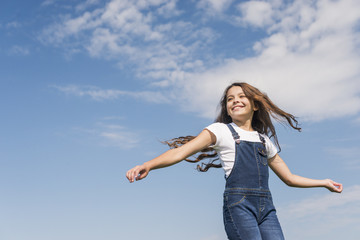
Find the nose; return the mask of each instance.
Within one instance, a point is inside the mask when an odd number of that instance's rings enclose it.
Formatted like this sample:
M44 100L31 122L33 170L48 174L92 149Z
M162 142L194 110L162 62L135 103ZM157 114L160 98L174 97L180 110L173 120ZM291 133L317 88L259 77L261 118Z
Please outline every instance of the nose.
M240 102L240 99L238 97L234 97L233 102L234 105Z

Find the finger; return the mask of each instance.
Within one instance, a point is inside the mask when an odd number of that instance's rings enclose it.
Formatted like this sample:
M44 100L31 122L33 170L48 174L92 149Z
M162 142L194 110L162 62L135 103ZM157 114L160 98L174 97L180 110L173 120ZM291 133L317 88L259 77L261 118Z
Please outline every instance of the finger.
M128 182L131 182L131 170L128 170L126 174L126 178L130 181Z
M338 183L332 180L330 180L331 183L335 185L339 185L341 183Z
M143 176L145 171L143 167L140 167L138 170L137 174L136 175L136 181L140 180L144 177L141 176Z
M342 184L334 182L333 183L333 188L335 192L341 192L343 187L342 188Z
M130 183L133 182L133 176L132 178L133 174L133 169L131 169L130 171L129 169L127 176Z
M332 182L332 184L336 187L340 187L342 184L336 182Z
M132 182L134 182L135 181L137 176L138 176L139 172L139 170L137 166L136 169L134 169L132 177Z
M337 188L337 192L341 193L343 189L343 185L338 183L336 184Z
M140 176L144 170L143 166L137 166L134 176L134 179L137 181L141 179L139 178Z
M138 167L137 165L136 167L135 167L130 170L129 171L129 178L130 182L134 182L134 179L137 173L136 174Z
M140 180L146 177L148 173L147 171L143 170L143 172L140 172L139 177L138 175L137 180Z

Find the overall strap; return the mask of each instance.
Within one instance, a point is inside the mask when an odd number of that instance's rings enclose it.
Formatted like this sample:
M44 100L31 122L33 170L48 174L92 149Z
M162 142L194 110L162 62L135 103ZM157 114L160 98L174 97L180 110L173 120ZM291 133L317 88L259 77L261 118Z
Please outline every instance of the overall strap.
M237 144L241 143L240 142L240 137L233 127L229 122L228 124L226 124L228 128L229 128L236 143Z
M233 138L238 145L240 142L240 138L239 134L238 134L230 123L226 124L230 131L231 131ZM258 132L259 138L264 147L266 146L266 142L264 137L259 133Z
M259 133L258 134L260 139L264 147L266 146L265 138Z

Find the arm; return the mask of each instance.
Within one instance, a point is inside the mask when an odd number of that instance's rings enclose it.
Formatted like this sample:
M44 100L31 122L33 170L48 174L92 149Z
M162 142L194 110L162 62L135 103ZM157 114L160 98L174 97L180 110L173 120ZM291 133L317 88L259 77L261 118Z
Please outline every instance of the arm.
M150 171L155 169L167 167L173 165L194 154L216 142L216 138L214 134L209 131L205 129L199 135L189 142L185 144L180 147L169 150L157 157L141 165L135 167L129 170L126 174L126 176L130 182L134 182L134 180L140 180L146 177Z
M343 188L341 183L337 183L329 179L319 180L318 180L307 178L292 174L291 172L285 163L277 153L273 158L269 159L269 165L270 167L274 172L283 182L289 186L294 187L306 188L315 187L324 187L328 189L329 191L341 193Z

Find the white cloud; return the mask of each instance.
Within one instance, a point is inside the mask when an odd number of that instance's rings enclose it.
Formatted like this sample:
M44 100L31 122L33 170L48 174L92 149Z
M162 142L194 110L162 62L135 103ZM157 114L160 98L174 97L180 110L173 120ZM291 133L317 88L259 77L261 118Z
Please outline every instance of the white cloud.
M6 28L17 28L21 27L22 24L16 21L14 21L6 23Z
M234 1L232 0L201 0L197 2L197 7L205 10L206 13L211 15L224 12L231 4Z
M223 236L216 235L212 235L204 238L201 238L201 240L222 240L223 238Z
M12 46L8 51L9 56L10 55L25 56L30 54L30 50L26 47L16 45Z
M121 97L130 97L156 103L166 103L170 100L160 92L143 91L139 92L124 91L115 89L101 89L97 87L91 86L82 86L71 85L67 86L53 86L58 90L66 94L81 97L86 97L86 96L98 101L105 100L117 99Z
M360 185L355 185L349 187L345 186L343 193L339 194L334 193L330 193L320 196L315 196L311 198L295 202L286 206L278 208L278 214L287 238L296 240L305 239L313 240L326 239L339 239L356 240L360 232L360 231L356 224L360 221Z
M358 117L352 121L355 123L356 124L360 124L360 117Z
M177 0L170 0L162 6L157 10L157 13L165 17L169 17L168 18L175 16L178 16L183 12L179 10L176 7Z
M209 26L199 25L179 18L167 19L166 23L160 20L162 16L159 12L162 8L176 9L176 2L171 0L143 1L124 1L112 0L103 8L99 8L76 17L67 16L59 23L51 26L43 32L42 38L45 42L60 45L65 42L79 48L82 43L91 56L118 61L119 66L125 67L126 63L130 62L137 66L135 73L139 78L151 80L150 85L170 89L167 99L173 97L175 92L177 100L182 98L183 110L196 112L202 116L214 118L215 108L226 85L233 81L248 81L266 92L282 108L304 119L317 121L323 119L358 114L360 110L360 84L358 80L360 76L360 56L359 52L360 40L358 29L360 17L360 2L355 0L344 0L334 1L328 0L283 2L279 0L265 1L248 1L240 5L240 9L243 13L243 21L263 29L268 35L254 43L253 47L255 54L250 57L239 59L230 59L222 58L211 52L210 46L217 40L222 31L217 32ZM220 11L225 10L219 19L224 19L228 22L238 16L225 13L226 8L231 5L231 1L201 1L198 6L205 3ZM92 93L87 91L88 96L101 98L120 95L135 96L121 91L98 90ZM158 93L158 102L162 102L165 97ZM142 96L153 93L142 92Z
M121 131L117 130L119 131L111 131L113 132L107 131L101 132L100 131L99 136L103 138L103 140L102 144L106 146L113 146L126 149L133 148L137 146L138 146L139 140L137 135L133 133L125 131Z
M98 122L93 126L83 127L85 126L74 128L75 132L81 133L80 138L84 138L88 140L81 142L92 141L97 145L108 147L114 147L124 149L130 149L138 146L140 141L139 134L135 131L131 131L124 126L116 123L124 119L121 117L106 117L102 119L103 121Z
M124 149L128 149L136 147L139 145L140 139L139 134L133 131L130 131L125 127L114 122L115 118L108 118L108 120L104 122L98 122L94 132L96 137L98 137L101 145L109 147L118 147Z
M151 30L151 25L149 24L151 20L151 14L147 15L142 13L140 8L135 4L138 3L143 9L149 4L139 4L140 1L134 2L114 0L107 4L104 8L99 8L89 12L88 11L77 17L72 18L68 16L63 19L58 23L53 24L44 30L40 38L43 42L50 43L60 43L85 31L89 31L91 32L95 31L99 28L105 28L112 32L121 38L121 40L126 41L129 34L146 37L150 36L149 39L156 38L157 34L156 32Z
M40 39L43 43L76 48L84 48L91 56L119 61L119 66L123 66L124 62L131 62L137 67L136 71L139 77L146 78L156 78L174 81L184 69L188 70L193 65L188 63L199 62L193 57L217 37L211 28L206 27L198 28L192 23L179 20L160 21L163 17L170 18L178 15L182 12L176 9L176 0L140 1L126 1L112 0L104 7L100 7L92 11L84 12L75 17L65 16L57 23L51 25L42 32Z
M76 8L77 11L82 11L86 9L91 6L99 4L102 1L98 0L86 0L86 1L77 5Z
M263 1L249 1L241 3L237 6L242 15L240 19L241 22L252 25L256 27L261 27L272 24L270 23L273 23L273 12L271 4L267 2Z
M53 5L54 4L56 0L46 0L42 2L41 6L46 6Z
M215 108L210 106L216 105L222 90L231 81L246 81L252 83L267 93L281 107L304 119L317 120L356 114L360 112L360 84L359 80L360 74L359 35L355 27L360 21L360 12L355 10L360 8L360 2L350 0L334 1L322 0L317 2L316 9L309 1L295 1L287 6L282 6L274 10L278 13L273 17L276 24L266 27L269 32L269 36L254 44L254 48L257 52L256 56L239 60L235 59L228 59L224 64L201 73L189 74L184 86L185 94L184 100L188 99L186 109L199 113L204 116L213 117ZM339 18L340 13L334 14L335 9L341 9L343 13L347 13L343 19ZM207 107L202 103L207 101Z

